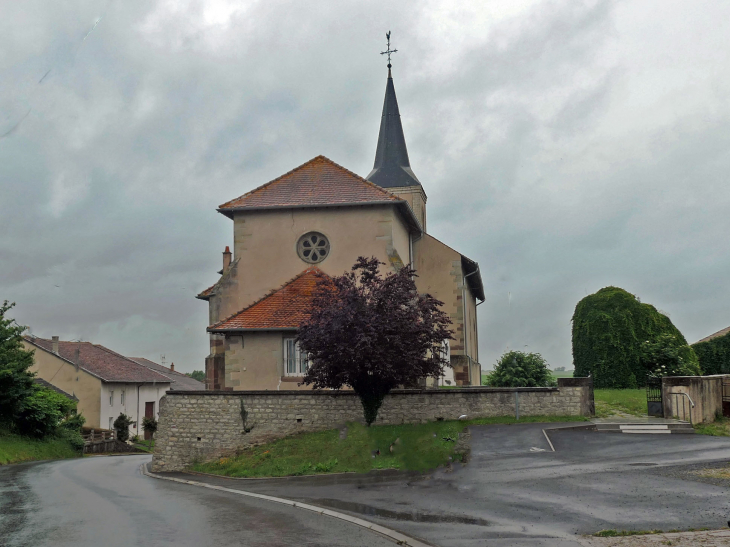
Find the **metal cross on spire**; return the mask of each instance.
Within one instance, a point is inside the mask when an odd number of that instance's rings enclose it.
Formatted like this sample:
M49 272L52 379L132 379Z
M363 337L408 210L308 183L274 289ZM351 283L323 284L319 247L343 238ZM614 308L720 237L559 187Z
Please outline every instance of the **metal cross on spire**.
M395 49L391 50L390 47L390 41L391 31L386 32L387 44L387 50L383 52L382 51L380 55L387 54L388 58L388 65L387 65L390 70L391 66L391 54L396 52L399 50Z

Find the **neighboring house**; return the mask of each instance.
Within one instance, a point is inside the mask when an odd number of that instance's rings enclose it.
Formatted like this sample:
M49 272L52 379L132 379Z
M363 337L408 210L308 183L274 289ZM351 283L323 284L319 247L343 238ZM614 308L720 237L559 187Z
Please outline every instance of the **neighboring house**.
M157 418L160 398L170 389L171 382L170 378L102 346L86 342L74 342L60 341L55 336L51 340L25 335L24 342L26 349L35 350L34 363L30 370L40 379L78 399L78 410L86 419L85 427L104 429L112 429L114 420L122 413L131 417L134 423L130 428L131 434L143 435L141 418L147 415Z
M698 344L710 341L717 338L730 334L730 327L727 327L698 341L698 342L695 343Z
M170 390L205 390L205 384L190 377L174 370L174 364L171 364L170 369L164 366L156 363L145 358L128 357L137 363L163 375L169 378L171 382Z
M308 313L317 270L334 277L349 270L359 256L374 256L384 263L383 272L394 271L409 263L417 270L416 286L444 302L443 308L452 320L453 338L447 348L452 369L447 376L458 385L481 385L477 332L477 302L485 299L479 265L426 232L426 194L409 163L392 77L389 70L374 167L366 179L320 155L274 180L220 206L218 211L233 221L233 253L226 246L220 280L196 297L209 303L210 354L206 360L206 384L209 389L238 390L263 389L296 389L304 374L304 361L294 339L297 329Z

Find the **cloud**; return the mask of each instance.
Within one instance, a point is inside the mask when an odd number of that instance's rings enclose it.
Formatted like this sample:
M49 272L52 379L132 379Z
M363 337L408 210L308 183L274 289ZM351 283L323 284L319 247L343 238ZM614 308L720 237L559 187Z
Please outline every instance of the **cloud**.
M682 2L666 2L661 14L634 3L584 1L459 3L243 2L78 2L60 5L32 2L8 6L0 23L0 173L0 297L17 301L16 316L40 335L90 339L126 353L158 359L161 353L183 370L201 369L207 352L206 305L192 296L215 281L223 248L232 242L231 222L215 212L215 207L321 153L363 175L373 162L385 81L384 32L393 30L394 74L412 165L429 197L429 231L480 262L488 299L480 310L480 361L488 367L506 347L540 351L554 366L570 364L570 318L577 300L607 284L620 285L667 312L692 341L728 325L728 215L729 119L728 8L714 3L697 8Z

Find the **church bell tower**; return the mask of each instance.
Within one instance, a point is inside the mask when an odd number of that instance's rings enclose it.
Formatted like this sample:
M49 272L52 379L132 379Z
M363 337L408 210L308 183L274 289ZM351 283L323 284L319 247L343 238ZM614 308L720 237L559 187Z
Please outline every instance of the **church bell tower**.
M426 203L427 197L420 182L411 168L407 150L391 71L390 54L398 50L390 50L390 32L387 32L388 48L383 54L388 54L388 75L381 121L374 165L373 169L366 178L371 182L395 194L409 203L424 231L426 231Z

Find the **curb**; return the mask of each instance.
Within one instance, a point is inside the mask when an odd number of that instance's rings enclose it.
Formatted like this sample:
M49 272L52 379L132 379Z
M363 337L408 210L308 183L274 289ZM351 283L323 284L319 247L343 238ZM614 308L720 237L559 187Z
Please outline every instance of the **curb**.
M552 452L556 452L552 442L547 433L549 431L553 432L563 430L596 430L595 424L591 422L590 424L584 424L572 426L560 427L547 428L543 428L542 431L552 451Z
M150 472L145 464L141 464L140 470L143 475L153 478L212 489L272 502L310 511L342 520L370 530L380 534L394 541L399 545L411 547L433 547L428 544L405 535L396 531L370 522L362 519L338 512L312 505L276 497L199 482L172 477L167 477Z

